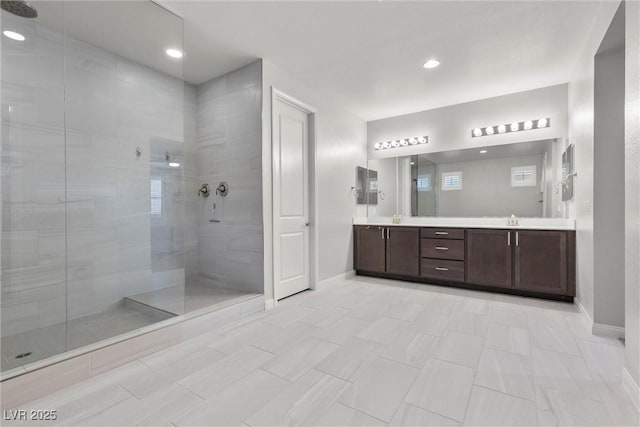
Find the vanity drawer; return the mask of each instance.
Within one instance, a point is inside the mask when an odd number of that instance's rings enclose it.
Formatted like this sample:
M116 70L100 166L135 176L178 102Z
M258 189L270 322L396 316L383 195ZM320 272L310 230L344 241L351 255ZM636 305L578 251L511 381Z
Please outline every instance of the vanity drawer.
M423 258L421 260L421 276L447 280L463 282L465 277L464 270L464 261L443 260L439 259Z
M461 228L421 228L421 237L424 238L447 239L464 239L465 229Z
M465 249L464 240L431 239L422 238L421 241L421 257L426 258L453 259L451 260L464 260L464 255Z

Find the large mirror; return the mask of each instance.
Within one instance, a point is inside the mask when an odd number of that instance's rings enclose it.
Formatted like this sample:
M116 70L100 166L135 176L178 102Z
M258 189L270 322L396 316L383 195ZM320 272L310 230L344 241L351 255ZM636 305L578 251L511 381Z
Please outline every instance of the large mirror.
M368 217L400 215L406 217L502 217L514 214L519 217L548 217L561 216L560 207L562 196L561 180L563 147L557 140L542 140L526 142L411 155L368 160L368 169L376 170L379 190L377 204L368 204Z

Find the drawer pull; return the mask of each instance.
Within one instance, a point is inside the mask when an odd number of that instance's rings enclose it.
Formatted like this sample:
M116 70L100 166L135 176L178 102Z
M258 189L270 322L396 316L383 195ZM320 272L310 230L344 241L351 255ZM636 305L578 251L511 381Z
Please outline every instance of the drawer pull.
M435 249L437 250L446 251L450 249L448 247L436 246Z
M435 267L435 270L442 271L449 271L449 269L448 268L440 267Z
M447 235L450 233L441 231L437 231L433 234L438 235Z

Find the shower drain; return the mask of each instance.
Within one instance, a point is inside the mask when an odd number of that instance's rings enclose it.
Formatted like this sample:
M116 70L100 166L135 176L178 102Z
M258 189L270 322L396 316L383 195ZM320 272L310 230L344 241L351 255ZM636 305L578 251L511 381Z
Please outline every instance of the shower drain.
M15 359L19 359L30 356L33 353L31 352L26 352L19 354L15 356Z

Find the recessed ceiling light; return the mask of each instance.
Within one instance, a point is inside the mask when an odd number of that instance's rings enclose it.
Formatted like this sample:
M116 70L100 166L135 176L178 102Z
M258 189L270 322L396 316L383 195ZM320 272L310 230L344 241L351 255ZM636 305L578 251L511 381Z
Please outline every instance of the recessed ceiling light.
M480 153L483 154L487 153L487 150L481 150Z
M437 67L440 65L440 61L436 59L429 59L431 60L427 60L423 65L424 68L427 69L432 69Z
M171 57L174 58L178 59L183 57L183 52L177 49L171 48L167 49L166 50L166 54Z
M20 41L24 41L26 37L21 34L13 31L7 30L6 30L2 32L5 36L13 40Z

